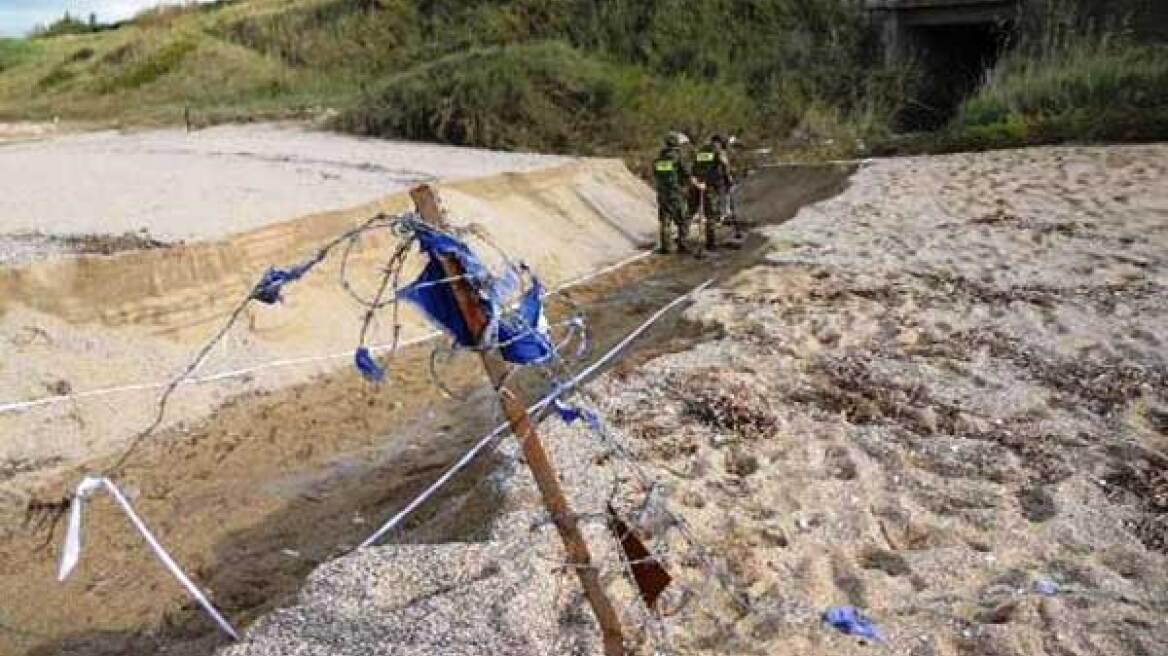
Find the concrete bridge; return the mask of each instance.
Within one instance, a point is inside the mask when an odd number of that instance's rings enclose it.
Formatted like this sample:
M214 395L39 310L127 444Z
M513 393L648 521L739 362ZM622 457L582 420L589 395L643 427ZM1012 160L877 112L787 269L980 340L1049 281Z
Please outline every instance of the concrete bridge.
M997 60L1010 28L1018 17L1021 6L1028 0L863 0L882 43L885 56L890 62L916 60L924 71L926 83L915 103L902 118L906 128L914 129L938 127L949 119L962 99L974 90Z
M1026 0L864 0L865 7L869 12L875 25L879 28L885 51L889 57L899 57L921 46L919 42L931 32L988 31L1001 31L1017 18L1020 7Z

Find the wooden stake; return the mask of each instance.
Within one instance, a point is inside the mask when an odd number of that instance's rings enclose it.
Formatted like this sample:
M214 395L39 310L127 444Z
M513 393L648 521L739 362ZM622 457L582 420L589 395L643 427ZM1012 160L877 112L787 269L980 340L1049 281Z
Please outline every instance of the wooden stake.
M547 508L563 542L571 566L576 572L601 629L606 656L625 656L624 641L619 618L601 583L598 570L593 566L590 551L581 533L575 516L562 489L554 466L546 452L528 415L524 401L503 383L507 368L506 363L493 353L480 351L484 368L499 396L502 408L512 430L519 440L526 460ZM469 333L478 341L489 323L478 300L478 295L461 276L465 273L459 261L450 256L439 258L447 277L460 278L449 283ZM411 196L423 221L444 231L449 229L437 195L429 185L421 185L411 190Z

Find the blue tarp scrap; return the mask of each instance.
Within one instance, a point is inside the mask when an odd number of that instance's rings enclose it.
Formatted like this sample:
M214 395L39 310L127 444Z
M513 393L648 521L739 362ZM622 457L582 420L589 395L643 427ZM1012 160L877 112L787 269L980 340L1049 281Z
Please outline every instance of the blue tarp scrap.
M466 243L447 233L424 227L419 227L415 233L418 239L421 250L432 258L449 255L454 256L460 263L465 273L470 279L473 287L482 288L492 277L490 271L474 254Z
M555 355L543 313L542 286L536 278L522 298L517 312L502 317L499 308L518 289L520 272L512 268L496 279L464 242L444 232L422 228L417 233L420 248L430 257L430 261L416 280L404 288L399 295L415 304L432 320L453 336L456 345L464 347L481 346L467 326L450 284L441 282L448 277L438 258L451 255L459 261L470 285L479 293L479 300L489 327L481 337L485 344L499 343L502 358L511 363L525 365L545 362Z
M299 279L311 268L313 262L310 261L287 269L276 267L269 267L255 286L251 294L251 298L270 305L282 300L282 286Z
M874 623L853 606L844 605L827 608L822 617L823 621L845 634L857 636L879 642L884 639L881 633Z
M420 309L434 322L446 332L452 335L456 344L465 347L478 346L463 318L450 284L433 284L447 277L439 260L431 259L416 280L405 287L399 292L399 296L413 303ZM484 312L488 313L488 317L494 316L484 302Z
M555 349L552 344L546 319L544 315L542 298L543 288L538 279L533 278L531 286L524 295L517 312L505 316L500 319L498 327L498 340L503 359L511 363L523 365L544 363L555 355Z
M553 402L554 407L559 416L565 423L570 425L579 420L583 420L593 429L599 431L601 427L599 415L591 410L567 403L557 398Z
M484 298L481 290L489 283L491 276L486 268L463 242L445 233L422 227L417 230L419 247L431 258L418 278L399 292L400 296L418 306L429 318L454 337L456 345L464 347L475 347L479 345L466 324L450 284L440 282L448 277L439 259L440 256L454 256L460 263L470 285L479 292L482 310L488 321L489 326L494 324L497 312L493 303Z
M365 346L361 346L356 349L354 360L356 367L366 379L375 382L381 382L385 379L386 372L385 368L374 359L369 349Z

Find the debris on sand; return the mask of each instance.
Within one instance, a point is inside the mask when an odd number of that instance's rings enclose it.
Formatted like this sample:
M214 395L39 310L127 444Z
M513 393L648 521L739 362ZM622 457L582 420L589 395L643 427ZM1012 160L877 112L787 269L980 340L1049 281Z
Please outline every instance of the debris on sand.
M824 622L841 632L848 635L852 635L876 641L883 641L883 637L873 621L868 618L853 606L836 606L827 609L823 615Z

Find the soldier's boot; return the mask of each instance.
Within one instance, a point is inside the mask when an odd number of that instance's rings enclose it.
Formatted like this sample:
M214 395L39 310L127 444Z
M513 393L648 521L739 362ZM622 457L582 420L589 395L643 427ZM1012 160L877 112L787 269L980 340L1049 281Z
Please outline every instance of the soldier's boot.
M662 217L659 221L659 237L658 246L655 251L657 254L669 254L673 251L672 236L672 228L671 221L666 217Z
M726 242L725 247L733 249L741 249L746 239L746 235L742 228L741 224L737 218L733 216L728 216L726 220L733 226L733 236Z

